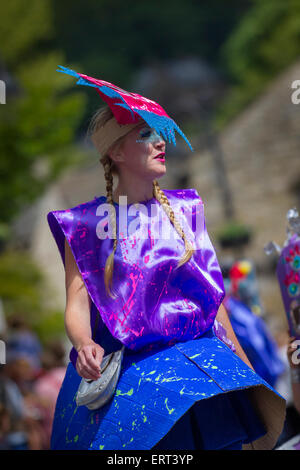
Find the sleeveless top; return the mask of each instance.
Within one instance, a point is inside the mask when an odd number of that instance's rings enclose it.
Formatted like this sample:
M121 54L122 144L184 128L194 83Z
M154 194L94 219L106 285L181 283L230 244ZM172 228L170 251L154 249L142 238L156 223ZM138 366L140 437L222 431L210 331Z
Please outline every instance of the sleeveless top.
M93 327L96 315L100 314L100 319L96 334L106 328L116 341L123 344L132 351L155 348L194 339L212 328L219 308L225 296L223 278L214 248L207 232L204 213L204 205L195 188L183 190L164 190L175 216L195 251L189 261L176 269L177 264L185 252L184 240L178 234L161 205L155 198L135 204L124 205L115 203L118 244L114 255L113 278L112 287L117 296L113 299L107 295L104 283L104 273L105 263L113 248L113 239L109 237L107 230L111 229L109 213L112 208L111 204L106 204L106 196L96 197L90 201L66 210L50 211L47 216L49 225L64 263L64 238L66 237L92 302L91 311L91 326Z

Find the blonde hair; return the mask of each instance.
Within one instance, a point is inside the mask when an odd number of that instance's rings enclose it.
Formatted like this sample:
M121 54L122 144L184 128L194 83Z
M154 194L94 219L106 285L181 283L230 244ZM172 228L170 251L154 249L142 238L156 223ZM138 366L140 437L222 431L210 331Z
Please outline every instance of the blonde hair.
M104 281L107 294L112 298L116 298L116 294L112 290L112 284L114 260L114 254L116 250L118 241L116 233L116 215L112 197L113 187L113 175L118 173L118 168L108 154L106 154L99 159L100 163L103 165L106 184L106 194L107 202L112 205L113 210L110 212L111 220L110 220L114 238L113 249L106 261L104 276ZM189 261L194 251L191 245L187 239L184 232L176 218L173 210L166 195L160 187L156 179L153 182L153 197L155 197L162 206L172 224L184 242L185 246L185 252L183 256L179 261L175 269L177 269L184 264ZM92 118L88 130L88 134L91 135L95 132L114 116L109 106L105 106L97 111ZM116 146L120 146L125 136L123 136L116 141L111 148Z

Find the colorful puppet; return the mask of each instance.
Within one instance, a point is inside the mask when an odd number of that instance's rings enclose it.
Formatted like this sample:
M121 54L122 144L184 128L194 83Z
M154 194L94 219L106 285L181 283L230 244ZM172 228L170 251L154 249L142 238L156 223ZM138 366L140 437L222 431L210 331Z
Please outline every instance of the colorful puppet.
M230 289L230 293L239 299L254 313L258 315L264 314L262 304L260 299L256 276L256 271L253 262L248 259L243 260L239 260L232 265L229 272L229 277L231 282Z

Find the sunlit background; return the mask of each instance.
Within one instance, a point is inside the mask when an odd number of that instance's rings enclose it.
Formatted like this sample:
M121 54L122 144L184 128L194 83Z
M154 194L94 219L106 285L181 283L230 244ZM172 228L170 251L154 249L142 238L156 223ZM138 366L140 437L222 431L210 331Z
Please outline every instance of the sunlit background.
M300 210L300 103L292 99L293 83L300 78L300 2L291 0L212 0L203 2L171 0L145 2L113 0L11 0L1 5L0 37L0 78L6 86L1 88L0 123L0 335L7 344L12 343L18 332L28 332L28 350L36 362L16 365L13 360L17 346L6 351L10 380L18 385L26 402L27 448L48 448L54 397L36 400L44 385L27 386L33 376L40 379L39 368L55 369L63 373L70 347L64 331L65 286L63 265L46 219L48 211L69 208L105 194L105 182L98 156L86 134L90 118L103 103L93 88L76 86L74 78L55 72L59 64L82 73L109 81L121 87L158 101L182 128L194 147L193 154L178 135L177 147L167 146L167 174L159 182L164 189L196 188L204 203L207 227L223 271L235 261L245 261L254 278L256 301L252 312L264 319L279 347L285 344L287 323L276 275L277 254L265 255L264 246L272 240L282 247L286 237L286 214L291 207ZM9 434L12 418L0 408L0 442ZM24 434L24 427L17 426L17 431Z

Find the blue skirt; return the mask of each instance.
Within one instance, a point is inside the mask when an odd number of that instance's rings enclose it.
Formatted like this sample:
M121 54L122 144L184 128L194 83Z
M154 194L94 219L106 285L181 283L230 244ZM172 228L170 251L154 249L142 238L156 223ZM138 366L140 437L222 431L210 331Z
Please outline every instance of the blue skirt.
M130 450L147 450L240 449L248 443L254 448L273 448L283 427L285 403L281 396L250 368L220 340L211 331L199 338L151 352L135 352L125 349L120 377L113 399L99 410L90 411L84 406L76 406L75 397L81 378L70 362L57 401L51 440L51 449Z

